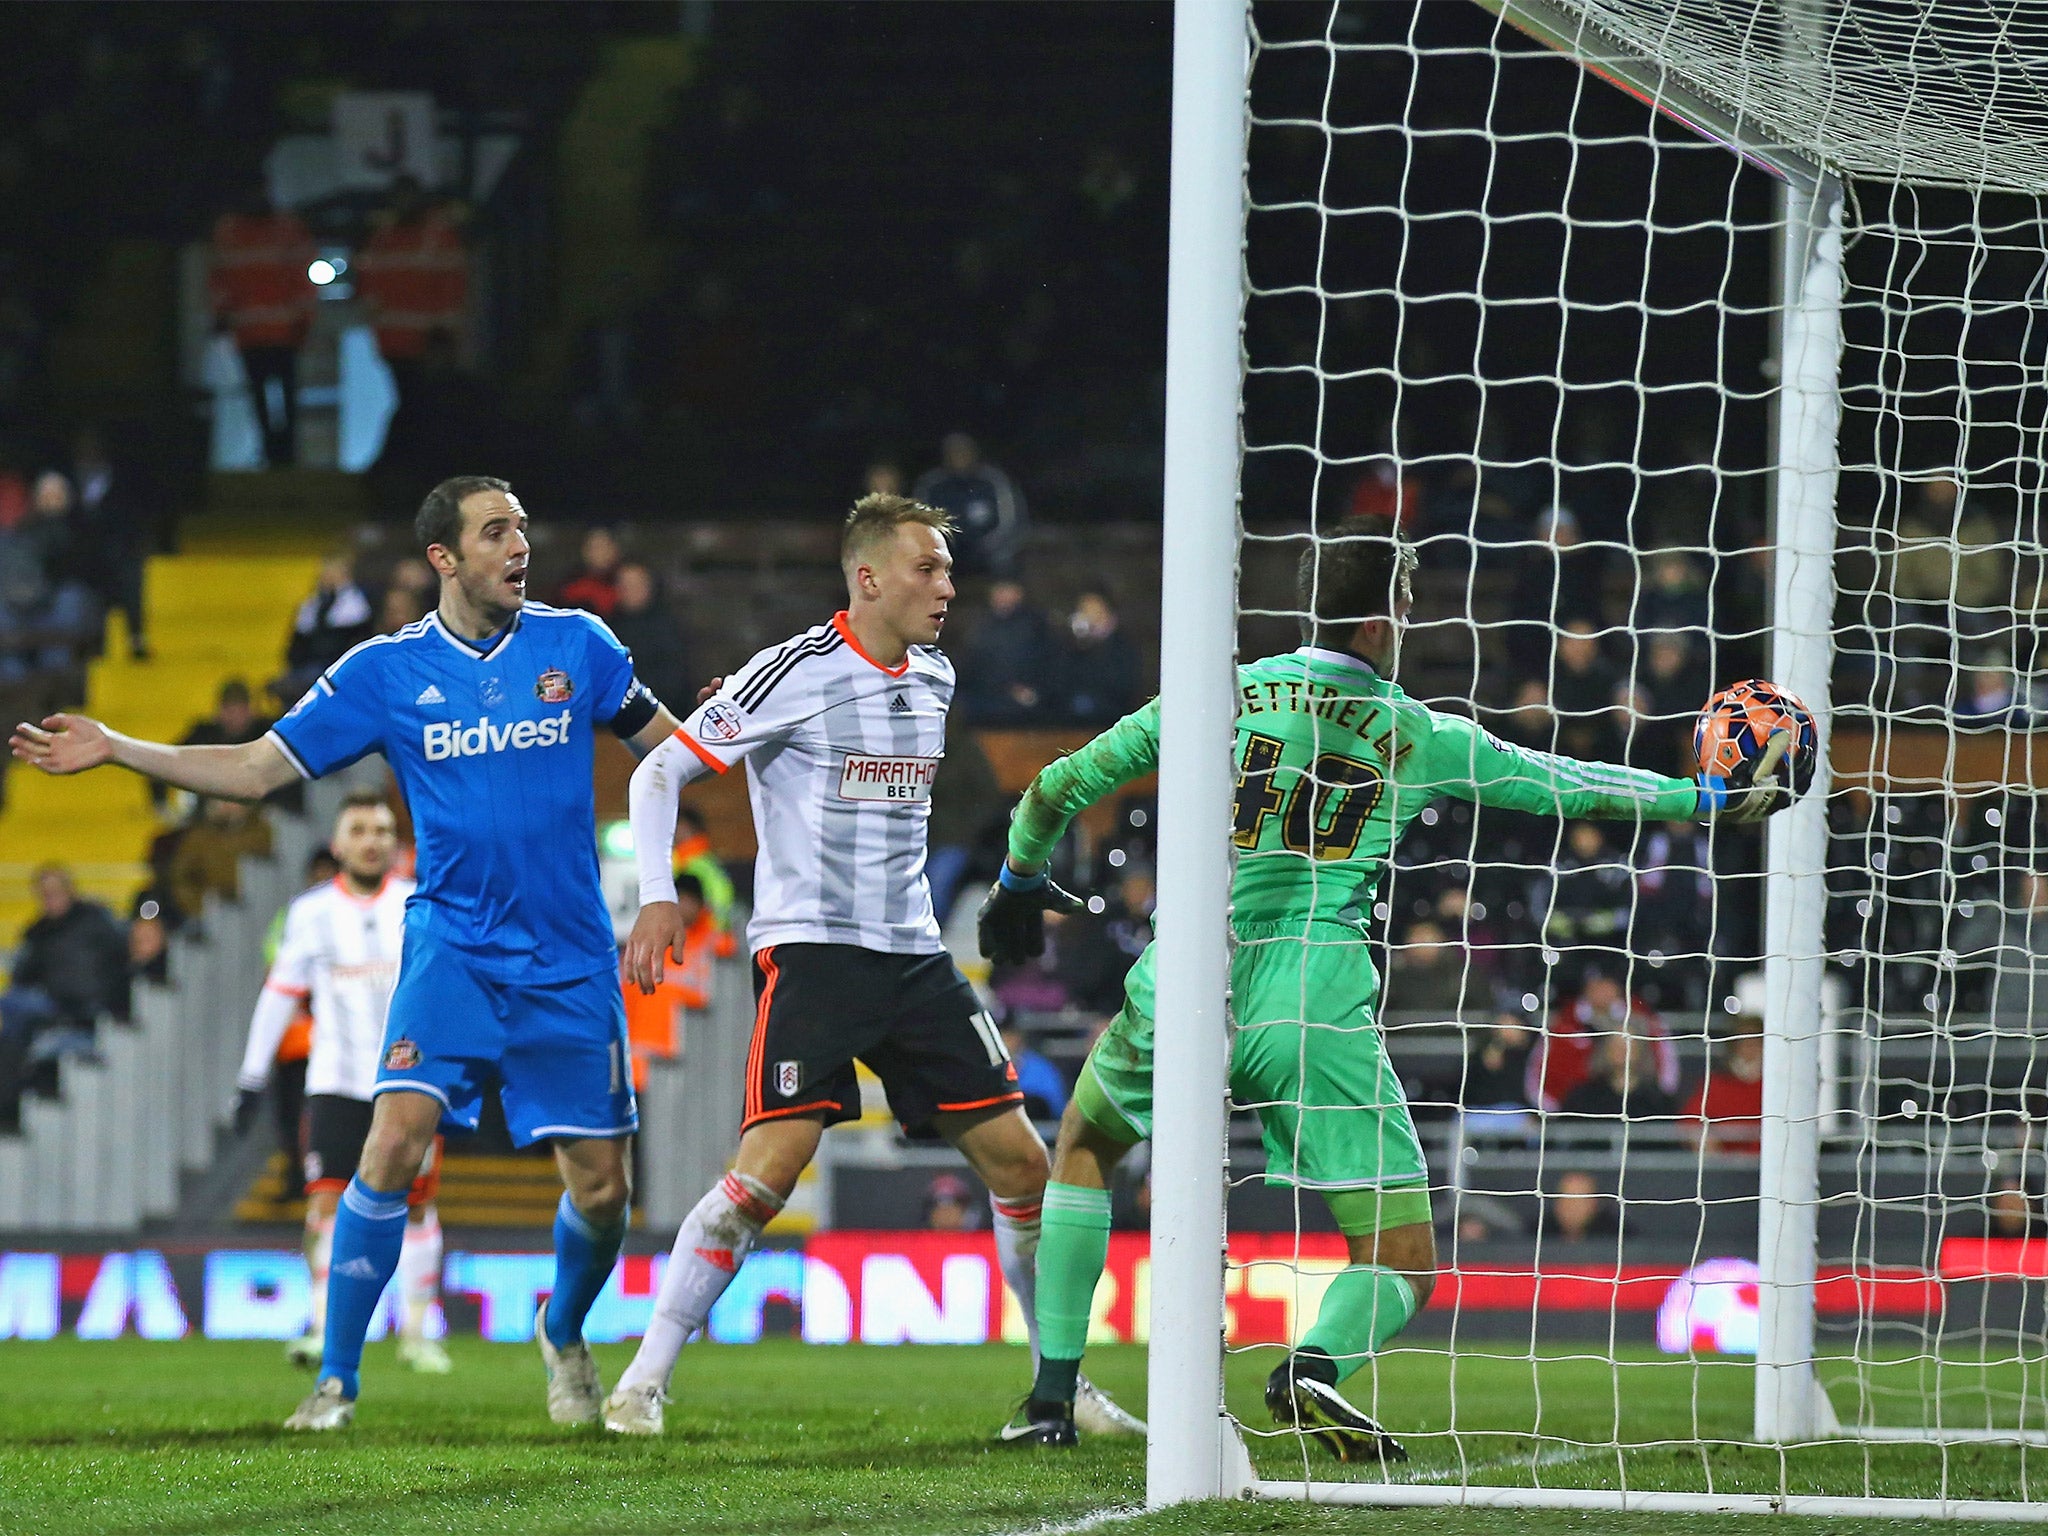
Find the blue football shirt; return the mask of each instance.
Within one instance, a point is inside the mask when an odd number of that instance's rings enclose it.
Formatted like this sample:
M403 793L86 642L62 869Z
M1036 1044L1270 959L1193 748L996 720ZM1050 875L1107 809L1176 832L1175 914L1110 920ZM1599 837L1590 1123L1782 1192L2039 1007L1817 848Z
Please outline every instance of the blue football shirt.
M326 672L269 735L306 777L319 777L376 751L390 762L412 815L417 843L417 889L407 906L407 930L462 950L487 974L503 982L550 983L587 977L616 967L616 944L600 886L595 834L593 731L642 694L629 653L599 618L530 602L505 630L478 644L455 635L435 615L357 646Z

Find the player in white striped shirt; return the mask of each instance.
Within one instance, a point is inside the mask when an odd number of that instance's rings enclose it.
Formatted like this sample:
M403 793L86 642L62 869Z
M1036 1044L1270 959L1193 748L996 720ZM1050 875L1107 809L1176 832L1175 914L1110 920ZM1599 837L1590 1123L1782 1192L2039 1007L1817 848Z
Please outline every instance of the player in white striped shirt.
M605 1425L617 1433L660 1434L665 1391L683 1342L697 1330L815 1154L825 1127L861 1114L856 1058L881 1077L892 1111L907 1128L931 1128L955 1145L990 1189L998 1259L1030 1325L1047 1152L1023 1111L1014 1068L995 1025L944 949L925 874L927 820L955 682L952 665L935 646L953 594L946 514L899 496L874 494L859 501L845 523L841 555L850 601L834 619L752 658L644 760L632 779L631 810L643 906L625 953L626 976L648 990L659 980L664 952L682 941L669 858L681 785L746 760L759 850L751 929L757 1008L736 1166L698 1204L680 1228L646 1337L606 1406ZM1143 1428L1091 1392L1089 1407L1106 1415L1096 1433Z
M301 1007L310 1003L314 1029L307 1069L304 1147L306 1188L305 1246L312 1283L312 1315L308 1332L286 1347L291 1362L311 1370L321 1362L327 1280L338 1198L354 1174L371 1121L373 1095L402 945L405 907L416 883L392 874L397 842L395 816L382 795L371 790L351 793L337 816L330 847L341 871L336 878L300 894L289 907L279 948L254 1011L238 1083L241 1094L237 1123L250 1121L282 1038ZM435 1203L443 1139L436 1136L408 1196L408 1218L398 1272L402 1308L399 1359L416 1370L438 1374L451 1368L447 1352L425 1332L438 1296L443 1241Z

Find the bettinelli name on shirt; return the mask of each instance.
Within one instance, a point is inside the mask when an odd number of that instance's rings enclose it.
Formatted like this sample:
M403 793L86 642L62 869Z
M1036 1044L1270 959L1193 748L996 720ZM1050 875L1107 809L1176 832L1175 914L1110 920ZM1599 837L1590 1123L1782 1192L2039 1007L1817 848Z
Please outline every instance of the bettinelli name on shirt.
M488 753L567 744L570 737L572 710L564 708L558 716L536 721L529 718L495 725L488 716L467 727L462 721L429 723L423 727L423 754L429 762Z
M873 756L849 753L843 766L839 792L842 799L878 801L919 802L928 800L939 762L937 758Z

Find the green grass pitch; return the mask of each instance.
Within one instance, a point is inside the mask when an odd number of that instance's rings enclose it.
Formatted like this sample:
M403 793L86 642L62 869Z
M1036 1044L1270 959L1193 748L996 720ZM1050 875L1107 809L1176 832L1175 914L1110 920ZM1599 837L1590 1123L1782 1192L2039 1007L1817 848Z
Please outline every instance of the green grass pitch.
M1196 1506L1150 1517L1115 1518L1142 1503L1143 1448L1103 1441L1064 1457L987 1452L984 1442L1026 1383L1018 1348L811 1348L789 1341L686 1351L664 1440L630 1442L546 1422L538 1360L531 1348L456 1341L456 1374L439 1380L400 1373L386 1345L371 1348L358 1424L343 1435L301 1439L277 1428L306 1384L271 1343L0 1343L0 1533L450 1532L1044 1532L1083 1527L1114 1533L1316 1531L1542 1536L1565 1532L1726 1532L1761 1527L1763 1520L1502 1511L1323 1509L1269 1503ZM1633 1440L1741 1433L1748 1417L1749 1371L1736 1364L1689 1370L1638 1358L1615 1378L1602 1362L1561 1357L1542 1361L1394 1353L1378 1368L1378 1407L1409 1435L1416 1459L1400 1475L1455 1481L1459 1452L1488 1481L1542 1481L1612 1485L1616 1460L1569 1444L1613 1439L1618 1422ZM1824 1448L1790 1456L1674 1443L1629 1452L1630 1482L1660 1487L1811 1491L1940 1494L2007 1498L2038 1488L2048 1453L1979 1447L1952 1450ZM1341 1475L1334 1464L1285 1437L1253 1441L1262 1476ZM1089 1371L1133 1408L1144 1407L1142 1350L1094 1351ZM1258 1390L1271 1355L1232 1358L1230 1401L1250 1426L1265 1426ZM1870 1530L1867 1522L1796 1521L1799 1534ZM598 1350L607 1381L625 1364L627 1349Z

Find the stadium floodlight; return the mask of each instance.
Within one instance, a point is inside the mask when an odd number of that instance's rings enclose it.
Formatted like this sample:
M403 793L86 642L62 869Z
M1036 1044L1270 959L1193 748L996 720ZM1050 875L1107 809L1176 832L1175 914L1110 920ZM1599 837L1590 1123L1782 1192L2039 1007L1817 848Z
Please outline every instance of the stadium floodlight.
M2013 969L2048 910L2034 799L2048 775L2025 725L2048 725L2048 573L2039 508L2047 453L2048 22L2016 0L1528 0L1266 7L1239 0L1176 0L1167 404L1149 1502L1242 1494L1333 1502L2022 1519L2048 1443L2041 1346L2004 1276L2040 1270L2034 1250L1982 1240L2000 1199L2042 1200L2034 1005L2048 972ZM1761 1155L1754 1163L1680 1147L1666 1126L1623 1124L1601 1169L1620 1222L1686 1256L1684 1275L1635 1275L1610 1243L1605 1307L1558 1333L1530 1299L1518 1348L1502 1348L1479 1293L1601 1281L1542 1228L1559 1189L1558 1124L1539 1105L1523 1149L1480 1152L1458 1087L1422 1089L1446 1131L1430 1150L1439 1218L1455 1217L1437 1302L1375 1362L1379 1411L1417 1454L1411 1468L1339 1468L1230 1410L1226 1294L1274 1296L1276 1261L1292 1275L1291 1315L1326 1283L1300 1241L1314 1198L1295 1190L1293 1259L1231 1256L1225 1198L1258 1182L1257 1152L1227 1150L1232 653L1291 646L1295 599L1279 573L1358 497L1402 515L1424 558L1402 682L1411 694L1505 727L1518 703L1503 679L1540 684L1537 714L1561 697L1560 631L1600 600L1567 588L1567 521L1608 604L1596 625L1623 689L1567 728L1624 731L1631 753L1661 726L1648 706L1664 569L1701 573L1698 669L1718 687L1756 671L1806 701L1820 733L1817 784L1754 845L1715 833L1691 938L1650 942L1641 880L1601 945L1630 993L1661 990L1672 1059L1698 1067L1735 1009L1763 1015ZM1479 812L1396 865L1376 911L1383 967L1420 896L1457 885L1460 922L1494 891L1519 889L1530 953L1487 976L1546 1012L1572 962L1538 908L1565 841L1519 854ZM1751 1270L1715 1246L1754 1210L1753 1366L1652 1353L1639 1287L1676 1279L1657 1330L1682 1338L1690 1297L1748 1296ZM1538 1213L1531 1273L1491 1250L1465 1258L1457 1219L1481 1196ZM1685 871L1648 827L1623 829L1616 864Z

